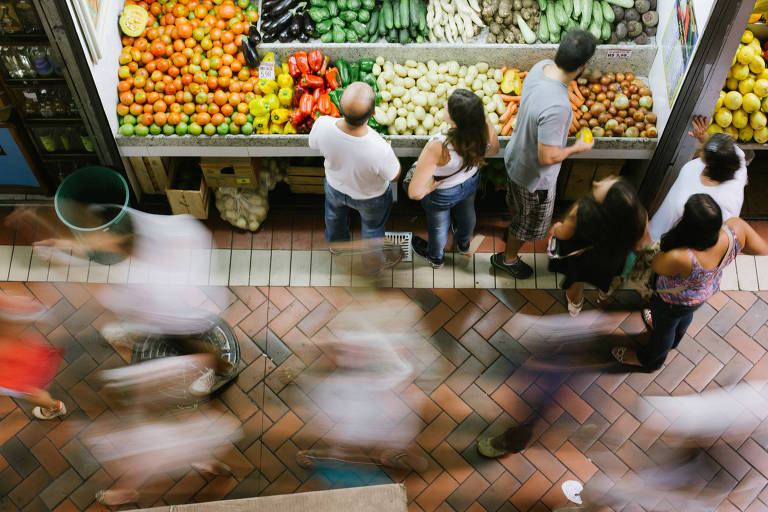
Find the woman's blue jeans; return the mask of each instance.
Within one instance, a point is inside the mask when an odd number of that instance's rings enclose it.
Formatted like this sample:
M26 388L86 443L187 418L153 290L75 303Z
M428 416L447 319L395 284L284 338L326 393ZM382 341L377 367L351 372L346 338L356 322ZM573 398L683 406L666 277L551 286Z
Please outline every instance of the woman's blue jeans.
M428 229L428 253L430 258L439 260L443 258L446 243L451 222L451 212L453 212L455 225L454 238L457 244L461 246L467 246L472 238L476 222L476 215L474 205L476 192L481 173L477 172L473 177L455 186L444 189L436 189L422 199L421 203L425 211Z

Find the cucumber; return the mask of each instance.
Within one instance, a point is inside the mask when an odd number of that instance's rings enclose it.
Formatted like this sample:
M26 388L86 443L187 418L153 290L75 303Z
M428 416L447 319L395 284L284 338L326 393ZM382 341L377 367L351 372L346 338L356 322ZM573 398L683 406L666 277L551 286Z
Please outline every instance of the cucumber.
M634 0L605 0L609 3L612 4L617 5L624 8L633 8L635 3Z
M602 3L603 17L606 22L613 23L615 20L615 14L613 10L609 4L604 0Z
M547 7L547 5L546 0L537 0L541 11L544 11Z
M563 1L563 5L565 12L566 16L569 18L572 16L574 7L573 2L573 0L565 0Z
M377 30L377 26L379 15L379 11L373 11L367 26L367 31L369 35L376 34Z
M387 41L391 43L397 42L398 38L398 29L392 28L389 32L388 36Z
M555 4L550 0L547 4L547 8L546 12L547 16L547 21L550 34L550 39L553 32L559 32L559 25L556 19L555 10Z
M549 39L550 43L556 44L560 42L561 37L559 28L558 30L554 31L555 32L550 32L550 37Z
M611 36L611 24L606 20L603 21L603 22L601 34L602 38L602 41L605 42L609 40Z
M598 25L593 20L588 29L588 30L595 38L598 42L599 42L602 36L602 24Z
M583 0L583 6L582 15L580 23L580 28L583 30L587 30L591 24L592 16L593 0Z
M602 5L599 0L595 0L594 3L592 13L592 23L596 24L598 27L602 27L603 19L603 14Z
M390 0L384 0L381 11L381 16L383 16L384 24L387 30L391 30L394 28L393 17L393 12L392 5Z
M401 28L408 28L410 24L410 15L409 0L399 0L400 14L400 22Z
M548 43L549 39L549 31L548 26L547 17L546 13L542 12L540 16L540 19L538 27L538 36L539 40L543 43Z
M404 27L400 29L398 42L401 44L408 44L410 41L410 36L407 28Z
M427 8L426 4L424 0L418 0L419 10L419 28L423 36L424 35L428 35L428 27L426 17Z
M554 5L554 11L556 18L557 23L562 27L566 26L567 20L566 16L565 11L560 0Z
M419 14L420 8L419 9L420 0L410 0L409 4L410 24L411 27L415 27L418 31L419 25L419 18L420 18Z
M394 27L396 29L400 29L401 27L400 10L398 2L398 0L393 0L392 11L393 9Z
M578 29L579 27L578 23L571 18L569 18L567 24L565 28L565 32L568 32L575 29Z

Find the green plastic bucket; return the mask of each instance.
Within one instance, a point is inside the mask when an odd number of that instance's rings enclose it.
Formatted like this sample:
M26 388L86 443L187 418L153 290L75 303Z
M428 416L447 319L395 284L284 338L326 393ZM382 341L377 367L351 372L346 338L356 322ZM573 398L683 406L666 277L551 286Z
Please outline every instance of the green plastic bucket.
M55 210L59 219L70 229L75 237L79 240L91 233L99 231L108 231L118 234L126 234L131 232L131 221L127 211L130 197L127 181L118 173L105 167L93 166L79 169L63 180L56 192L54 199ZM89 254L90 258L99 263L109 265L125 260L124 255L101 251L94 251ZM92 216L87 216L88 208L94 204L106 210L107 222L94 224Z

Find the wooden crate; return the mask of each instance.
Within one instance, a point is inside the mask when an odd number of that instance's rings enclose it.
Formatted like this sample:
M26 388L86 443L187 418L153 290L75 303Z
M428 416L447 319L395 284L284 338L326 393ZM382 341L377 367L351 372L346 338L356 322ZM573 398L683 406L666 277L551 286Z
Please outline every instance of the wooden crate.
M592 182L603 179L608 176L613 175L620 175L625 162L624 160L579 160L572 160L567 181L562 199L570 201L576 200L590 192Z
M129 157L129 161L143 193L148 194L164 194L169 185L169 179L170 169L172 162L171 158L155 157Z
M292 192L295 193L316 194L320 195L324 194L324 185L325 169L322 167L310 167L290 166L286 171L286 176L285 180Z
M210 198L210 190L202 176L200 177L200 188L195 190L187 190L170 188L166 189L166 194L173 214L188 214L199 219L207 219L209 210ZM178 167L174 166L171 171L169 183L173 185Z
M206 182L209 186L214 188L223 187L230 187L252 189L258 188L259 184L258 159L252 158L216 158L202 157L200 164Z

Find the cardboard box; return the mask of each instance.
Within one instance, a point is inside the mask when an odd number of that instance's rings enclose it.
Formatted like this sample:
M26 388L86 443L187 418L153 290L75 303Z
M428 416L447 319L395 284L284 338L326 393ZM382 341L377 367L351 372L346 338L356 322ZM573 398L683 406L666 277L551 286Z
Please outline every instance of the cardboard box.
M325 169L322 167L308 167L292 166L287 168L285 180L292 192L297 193L316 194L320 195L324 194L324 184Z
M210 199L211 193L203 177L201 176L199 189L189 190L170 188L166 188L166 193L173 215L188 214L199 219L207 219L209 210ZM178 164L172 168L170 176L169 184L175 186L174 180L178 171Z
M172 165L172 159L160 157L130 157L129 160L135 176L140 185L142 192L146 194L163 194L169 185L169 180L170 168Z
M213 158L203 157L200 164L204 178L209 187L231 187L251 189L256 189L259 185L258 160L250 158Z
M611 175L620 176L626 160L585 160L577 159L572 161L567 178L567 182L563 196L563 200L576 200L590 192L592 182L601 180Z

